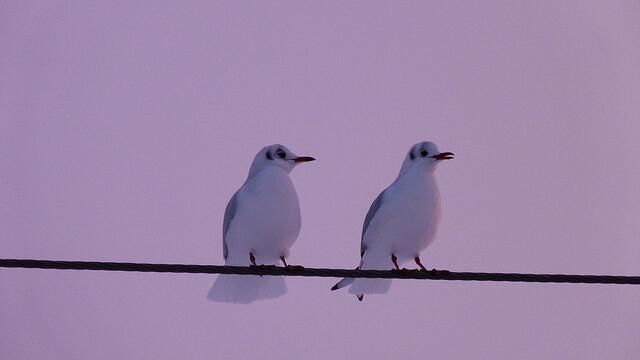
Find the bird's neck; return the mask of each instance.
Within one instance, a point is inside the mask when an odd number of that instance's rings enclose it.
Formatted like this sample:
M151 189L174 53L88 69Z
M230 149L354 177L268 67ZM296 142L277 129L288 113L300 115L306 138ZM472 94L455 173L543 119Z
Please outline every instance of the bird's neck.
M251 179L259 174L270 176L288 176L288 172L281 167L277 166L258 166L254 167L252 166L247 177L247 181Z
M250 174L244 184L253 184L250 186L267 186L274 189L283 186L287 187L292 185L289 175L285 170L279 167L273 166L265 167L260 170Z
M435 183L436 179L435 178L435 172L431 170L420 168L416 166L408 167L403 166L398 176L395 181L396 182L402 181L402 179L417 178L422 181L431 182L431 181Z

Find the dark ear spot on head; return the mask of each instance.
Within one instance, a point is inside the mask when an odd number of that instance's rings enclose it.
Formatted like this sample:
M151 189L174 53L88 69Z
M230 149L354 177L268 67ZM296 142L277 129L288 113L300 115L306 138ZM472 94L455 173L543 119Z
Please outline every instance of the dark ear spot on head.
M268 152L267 150L266 154L266 158L269 160L273 160L273 158L269 150Z
M412 161L415 157L414 152L413 154L413 149L410 153L410 158Z

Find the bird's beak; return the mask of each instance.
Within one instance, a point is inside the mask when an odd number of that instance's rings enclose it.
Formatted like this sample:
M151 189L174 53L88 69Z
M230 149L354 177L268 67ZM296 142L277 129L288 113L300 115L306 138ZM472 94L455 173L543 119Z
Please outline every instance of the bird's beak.
M440 160L453 159L454 155L452 152L443 152L432 156L431 157L437 160Z
M296 163L303 162L307 162L316 160L315 158L306 156L301 156L303 157L298 157L292 160Z

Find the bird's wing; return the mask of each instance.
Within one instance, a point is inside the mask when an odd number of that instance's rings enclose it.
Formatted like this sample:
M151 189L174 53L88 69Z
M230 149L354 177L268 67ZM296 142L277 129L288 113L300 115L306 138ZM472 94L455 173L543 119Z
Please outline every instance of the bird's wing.
M228 246L226 240L226 235L230 225L235 215L238 203L238 192L236 192L229 201L226 207L224 215L223 226L223 257L226 261L228 254Z
M362 234L361 239L361 258L364 253L366 249L366 247L363 242L365 234L367 230L372 219L373 219L383 203L386 190L380 193L375 199L371 205L366 216L364 221Z

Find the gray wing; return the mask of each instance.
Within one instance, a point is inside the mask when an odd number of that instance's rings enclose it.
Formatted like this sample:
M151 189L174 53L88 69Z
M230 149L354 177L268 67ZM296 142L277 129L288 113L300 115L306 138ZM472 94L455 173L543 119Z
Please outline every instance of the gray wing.
M229 201L226 207L224 215L223 226L223 257L226 261L228 254L228 248L226 240L226 235L229 228L230 224L233 219L235 215L238 203L237 197L238 193L237 191Z
M366 216L364 221L362 234L361 237L361 258L364 253L366 249L365 245L363 243L364 236L366 232L371 221L383 203L383 200L386 189L380 193L375 199L371 205Z

